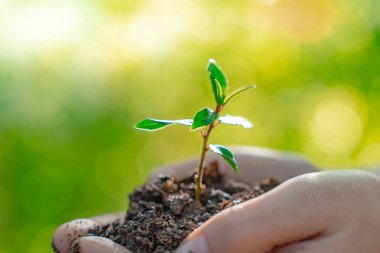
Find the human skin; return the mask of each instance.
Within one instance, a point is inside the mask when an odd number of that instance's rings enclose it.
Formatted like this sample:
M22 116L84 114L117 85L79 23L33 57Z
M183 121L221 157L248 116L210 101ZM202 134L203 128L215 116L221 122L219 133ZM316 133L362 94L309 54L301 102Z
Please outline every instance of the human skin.
M239 148L234 150L235 156L240 166L240 175L237 179L248 182L274 176L285 182L275 189L257 198L225 210L216 215L191 234L177 252L186 253L192 251L196 253L235 252L264 253L270 251L274 253L333 252L357 253L364 252L368 253L380 251L377 235L380 230L379 198L380 194L380 179L372 174L359 171L338 171L310 173L317 171L314 167L299 156L262 149L252 148ZM60 253L68 253L73 240L79 247L81 253L113 252L124 253L132 253L123 247L107 239L93 236L83 236L89 228L111 222L117 218L122 219L123 213L119 213L86 219L81 219L69 222L57 229L53 239L53 243ZM196 167L196 160L164 167L153 173L149 180L152 182L158 173L165 173L174 175L180 178L185 177L189 170ZM229 178L237 178L225 162L216 157L210 156L208 161L217 159L222 173ZM228 231L228 236L226 236L219 231Z
M349 170L351 171L331 171L312 173L299 176L287 181L268 193L251 201L230 208L213 217L188 237L183 246L176 252L181 253L193 252L198 253L230 252L248 253L317 253L321 252L342 253L375 253L380 252L380 241L378 237L380 230L380 178L374 174L361 171ZM217 231L228 231L228 236L222 235Z

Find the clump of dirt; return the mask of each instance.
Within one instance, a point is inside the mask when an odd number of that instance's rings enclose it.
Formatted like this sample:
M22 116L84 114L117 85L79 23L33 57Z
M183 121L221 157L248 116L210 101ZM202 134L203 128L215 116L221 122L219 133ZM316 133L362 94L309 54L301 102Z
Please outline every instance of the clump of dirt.
M258 196L276 187L280 183L270 178L260 182L254 182L250 185L224 179L219 173L216 161L207 167L205 171L204 182L207 185L204 189L202 197L202 204L194 200L194 191L193 176L179 182L175 177L160 175L156 184L147 184L138 188L129 196L130 200L130 206L126 213L125 221L121 222L117 221L102 227L96 227L89 231L89 235L103 236L111 240L124 246L134 253L170 253L175 251L183 240L194 230L220 211Z

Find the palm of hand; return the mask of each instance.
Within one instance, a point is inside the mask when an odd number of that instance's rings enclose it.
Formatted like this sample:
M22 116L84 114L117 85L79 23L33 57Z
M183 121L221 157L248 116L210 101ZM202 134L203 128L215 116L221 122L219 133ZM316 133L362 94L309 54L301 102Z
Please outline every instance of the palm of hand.
M209 161L218 160L221 172L228 178L234 178L242 181L249 182L275 176L279 180L284 181L293 177L307 173L316 171L314 167L298 156L294 155L276 152L264 149L252 148L245 147L234 149L235 156L240 166L240 175L238 178L228 166L218 157L212 155L207 158ZM80 248L79 252L83 253L87 252L92 253L100 252L107 253L115 252L122 253L132 253L123 247L105 238L93 236L86 236L88 229L98 225L103 225L111 222L117 219L122 219L124 215L123 211L122 213L112 214L95 217L88 219L79 219L66 223L59 227L55 233L53 240L53 244L57 251L61 253L75 252L76 248ZM192 168L196 166L197 161L194 160L183 163L160 168L153 173L149 179L152 183L159 173L163 173L173 175L179 178L186 176Z

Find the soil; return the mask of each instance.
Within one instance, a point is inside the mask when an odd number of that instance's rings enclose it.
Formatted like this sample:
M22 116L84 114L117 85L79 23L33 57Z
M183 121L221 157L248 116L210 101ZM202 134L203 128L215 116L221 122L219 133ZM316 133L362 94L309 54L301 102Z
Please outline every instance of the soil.
M138 188L129 196L130 202L130 206L126 213L125 221L121 222L117 221L102 227L96 227L89 231L89 235L94 235L106 237L124 246L134 253L170 253L175 251L183 240L194 230L220 211L248 200L256 197L276 187L280 183L270 178L260 182L253 182L249 185L225 179L218 173L217 162L210 164L205 171L204 182L207 187L204 187L201 203L194 200L194 191L193 176L181 181L173 177L160 174L155 184L146 184Z

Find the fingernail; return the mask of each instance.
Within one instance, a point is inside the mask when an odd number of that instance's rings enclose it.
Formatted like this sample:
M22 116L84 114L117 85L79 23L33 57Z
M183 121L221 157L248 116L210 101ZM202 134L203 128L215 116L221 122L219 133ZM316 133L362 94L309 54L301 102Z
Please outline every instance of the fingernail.
M201 236L196 236L196 237L186 242L178 249L177 253L209 253L207 242L204 236L200 235Z

